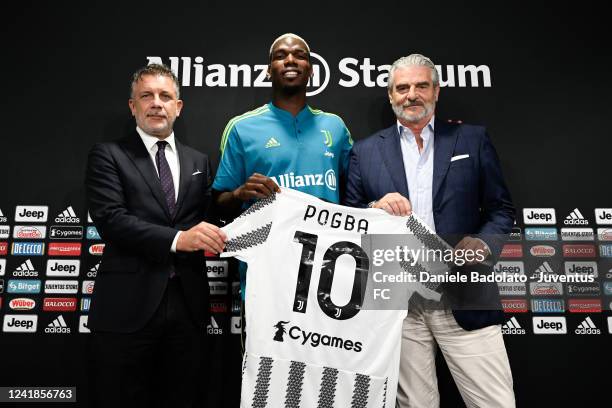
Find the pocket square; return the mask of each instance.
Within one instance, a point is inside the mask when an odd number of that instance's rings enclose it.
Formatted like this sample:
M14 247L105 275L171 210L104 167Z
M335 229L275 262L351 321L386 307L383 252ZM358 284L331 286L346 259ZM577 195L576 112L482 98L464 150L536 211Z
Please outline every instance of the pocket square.
M469 158L469 154L463 154L461 155L453 156L450 161L451 162L467 158Z
M199 175L197 174L202 174L202 172L200 170L196 170L196 171L192 173L192 176Z

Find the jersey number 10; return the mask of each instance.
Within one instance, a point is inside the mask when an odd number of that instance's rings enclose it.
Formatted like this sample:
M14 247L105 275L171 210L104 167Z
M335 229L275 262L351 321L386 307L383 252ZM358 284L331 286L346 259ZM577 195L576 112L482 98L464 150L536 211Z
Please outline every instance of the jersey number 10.
M317 292L317 300L322 311L328 316L337 320L344 320L352 318L360 311L363 304L369 269L369 258L363 249L357 244L346 241L341 241L330 245L324 254ZM293 312L306 313L313 263L318 239L317 235L301 231L296 231L293 241L302 244L302 250L295 295L293 308ZM338 306L333 303L330 294L334 277L337 258L342 255L350 255L355 259L356 265L352 290L349 302L343 306Z

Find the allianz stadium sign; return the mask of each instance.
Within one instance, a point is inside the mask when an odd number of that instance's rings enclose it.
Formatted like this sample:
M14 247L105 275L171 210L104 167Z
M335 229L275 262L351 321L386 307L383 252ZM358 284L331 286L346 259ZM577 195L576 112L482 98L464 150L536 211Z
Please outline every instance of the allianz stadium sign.
M200 56L192 57L188 56L176 57L147 56L148 63L163 63L170 66L179 79L182 87L257 88L271 87L271 82L266 77L268 64L233 64L211 63ZM322 56L313 52L311 56L313 65L313 75L309 83L307 95L312 96L322 93L329 85L331 77L338 78L337 85L346 88L362 86L367 88L378 87L383 88L387 86L390 64L378 65L374 64L369 57L359 59L351 57L345 57L339 60L332 73L329 65ZM491 74L488 65L436 65L440 78L440 87L491 87Z

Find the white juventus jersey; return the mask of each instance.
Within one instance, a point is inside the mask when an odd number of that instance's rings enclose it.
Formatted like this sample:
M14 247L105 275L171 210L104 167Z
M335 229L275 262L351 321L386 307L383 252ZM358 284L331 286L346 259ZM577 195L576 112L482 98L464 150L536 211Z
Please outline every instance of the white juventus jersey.
M248 263L246 302L246 351L243 363L241 407L260 408L265 407L338 408L395 407L402 324L408 310L363 310L363 290L369 270L369 258L360 246L362 234L420 234L429 247L433 232L415 217L397 217L375 209L357 209L331 204L295 190L283 189L279 193L255 203L233 222L223 228L229 239L222 257L233 256ZM436 284L426 287L417 283L421 295L438 301L440 294L434 291Z

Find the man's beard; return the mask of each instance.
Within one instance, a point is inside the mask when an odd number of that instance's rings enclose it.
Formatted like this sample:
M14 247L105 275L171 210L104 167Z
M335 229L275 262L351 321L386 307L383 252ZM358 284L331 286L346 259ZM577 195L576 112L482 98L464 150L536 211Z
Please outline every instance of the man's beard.
M427 104L429 103L417 104L412 103L399 104L397 105L392 103L392 108L397 118L402 119L407 122L412 123L417 123L429 116L434 112L435 107L435 103ZM406 112L404 109L410 106L420 106L424 109L419 113L414 113L416 114Z
M306 86L301 84L297 84L293 85L280 85L281 93L287 96L293 96L300 93L304 93L306 89Z

